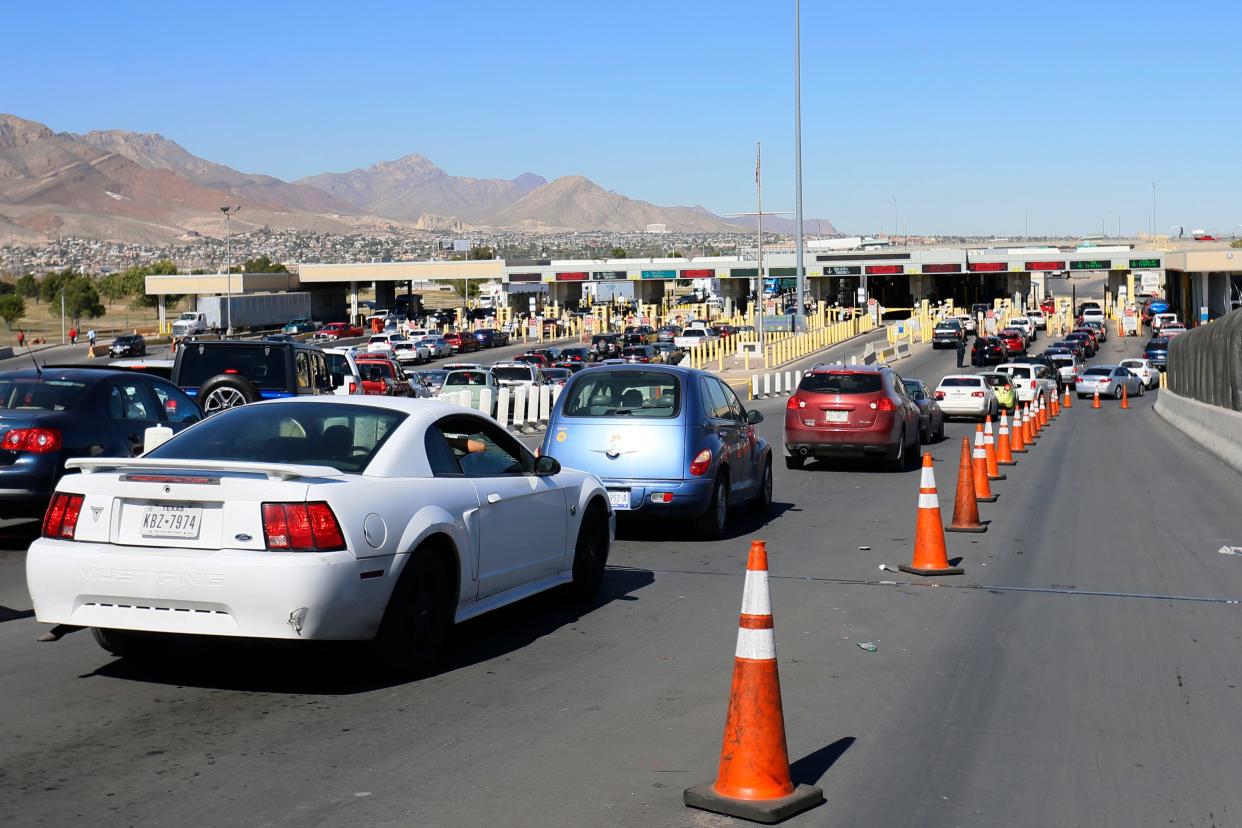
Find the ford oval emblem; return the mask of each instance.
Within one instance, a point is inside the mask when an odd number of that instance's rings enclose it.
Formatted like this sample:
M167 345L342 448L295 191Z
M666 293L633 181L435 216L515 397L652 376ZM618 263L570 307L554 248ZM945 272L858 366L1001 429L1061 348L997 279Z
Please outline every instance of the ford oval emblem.
M239 533L234 536L234 538L237 542L246 543L252 541L252 536L246 533Z

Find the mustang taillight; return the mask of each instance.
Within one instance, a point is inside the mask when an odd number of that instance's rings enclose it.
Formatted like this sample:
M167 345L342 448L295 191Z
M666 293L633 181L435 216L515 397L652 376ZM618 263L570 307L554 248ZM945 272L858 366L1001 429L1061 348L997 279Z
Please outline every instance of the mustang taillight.
M712 454L710 450L704 449L696 455L690 465L689 469L691 476L701 476L707 472L710 467L712 460Z
M13 451L22 451L34 453L45 453L58 450L62 445L61 433L58 429L44 428L10 429L0 441L0 448Z
M266 548L274 550L315 551L333 551L345 548L344 538L337 520L328 503L320 501L308 503L262 503L262 514Z
M81 494L54 493L44 517L42 535L47 538L66 539L73 539L76 531L76 526L84 498Z

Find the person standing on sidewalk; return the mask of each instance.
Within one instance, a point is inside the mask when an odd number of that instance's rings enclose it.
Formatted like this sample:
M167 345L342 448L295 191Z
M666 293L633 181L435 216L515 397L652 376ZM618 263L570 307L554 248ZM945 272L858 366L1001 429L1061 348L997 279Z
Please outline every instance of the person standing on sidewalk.
M958 337L956 345L957 363L957 367L960 368L964 367L964 360L966 348L966 338L964 332Z
M71 327L68 333L71 345L76 345L76 341L78 334L76 326Z
M90 348L93 348L96 343L96 333L93 328L88 330L87 336Z

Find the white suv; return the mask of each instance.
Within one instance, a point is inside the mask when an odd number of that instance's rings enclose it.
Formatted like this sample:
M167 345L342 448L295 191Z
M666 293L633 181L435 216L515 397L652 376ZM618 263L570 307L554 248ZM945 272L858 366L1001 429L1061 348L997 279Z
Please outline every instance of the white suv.
M520 386L525 387L528 391L541 385L542 377L538 366L532 364L517 362L498 362L491 367L492 374L500 387L514 388Z
M1023 331L1028 344L1034 341L1036 337L1035 322L1028 316L1019 316L1010 320L1007 326Z
M1048 366L1040 363L1005 363L997 366L995 371L1007 374L1011 377L1019 402L1029 402L1035 399L1038 394L1042 393L1052 396L1057 395L1058 389L1057 381Z
M323 348L329 373L333 378L334 394L343 396L364 393L361 376L355 358L356 350L352 347Z

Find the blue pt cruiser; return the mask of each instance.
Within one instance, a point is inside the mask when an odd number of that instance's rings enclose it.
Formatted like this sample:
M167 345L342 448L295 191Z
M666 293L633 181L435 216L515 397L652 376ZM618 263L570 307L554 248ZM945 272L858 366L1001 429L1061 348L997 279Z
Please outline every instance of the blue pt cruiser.
M673 366L651 365L633 366L603 365L588 368L573 376L557 399L540 452L555 458L564 466L591 472L604 483L615 511L648 516L695 515L703 534L717 538L725 532L730 509L747 503L766 512L772 500L771 449L755 428L764 418L758 411L748 411L731 388L712 373Z

